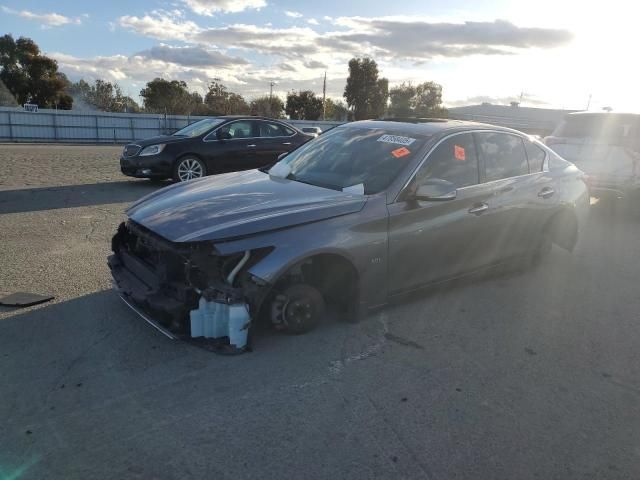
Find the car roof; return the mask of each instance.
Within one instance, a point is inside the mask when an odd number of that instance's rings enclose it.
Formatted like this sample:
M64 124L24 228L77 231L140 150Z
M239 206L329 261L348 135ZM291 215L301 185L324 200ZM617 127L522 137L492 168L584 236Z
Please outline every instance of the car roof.
M444 133L454 133L458 131L477 130L484 130L486 129L511 133L516 133L522 135L522 132L504 127L476 122L446 119L381 119L379 120L369 120L353 122L345 125L352 127L378 128L392 132L402 132L406 134L413 134L425 136L432 136Z
M261 116L247 115L223 115L219 116L211 117L224 120L236 120L240 119L255 120L263 120L276 121L285 123L289 122L285 119L280 119Z

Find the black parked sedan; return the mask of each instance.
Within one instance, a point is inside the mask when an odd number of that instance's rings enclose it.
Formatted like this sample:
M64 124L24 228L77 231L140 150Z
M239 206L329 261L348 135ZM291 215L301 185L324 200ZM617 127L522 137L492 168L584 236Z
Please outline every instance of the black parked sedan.
M213 174L253 169L263 167L275 163L280 154L289 152L313 138L290 125L270 118L228 116L204 119L189 125L171 135L151 138L126 145L120 160L122 174L134 177L160 179L173 178L177 183Z
M167 335L215 339L235 349L245 348L250 321L263 317L279 329L302 333L322 321L324 310L352 319L409 291L515 260L529 262L546 254L554 243L568 250L573 249L590 203L583 173L536 140L513 130L488 125L451 121L416 122L368 121L340 125L291 153L269 169L235 173L178 184L151 194L128 208L128 221L120 226L112 244L114 253L108 260L120 295Z

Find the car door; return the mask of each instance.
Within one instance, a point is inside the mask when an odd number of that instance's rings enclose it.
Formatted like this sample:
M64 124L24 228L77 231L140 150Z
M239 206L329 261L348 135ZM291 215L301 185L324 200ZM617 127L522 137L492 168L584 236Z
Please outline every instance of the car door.
M492 187L479 183L479 164L472 133L460 133L445 138L431 152L396 201L389 205L389 290L391 294L412 290L425 284L453 277L479 268L487 263L486 253L492 242L493 233L489 227L488 217L491 213ZM426 179L439 179L449 181L457 187L456 199L443 201L421 201L413 199L410 192Z
M258 163L255 167L260 167L272 164L276 162L279 155L286 152L291 151L294 147L293 137L295 136L295 132L280 122L261 120L257 122L259 125L260 143L258 149L256 159Z
M555 193L547 183L550 178L544 176L538 159L538 172L531 173L524 141L530 141L515 133L486 131L474 133L481 166L484 173L484 180L492 189L492 203L493 211L491 222L496 234L489 253L493 261L500 261L525 254L533 250L541 240L539 235L545 216L544 209L539 208L539 200L546 201Z
M207 171L219 173L245 170L255 168L259 132L256 120L243 119L224 124L205 138L207 144L206 153ZM217 136L218 130L224 138Z

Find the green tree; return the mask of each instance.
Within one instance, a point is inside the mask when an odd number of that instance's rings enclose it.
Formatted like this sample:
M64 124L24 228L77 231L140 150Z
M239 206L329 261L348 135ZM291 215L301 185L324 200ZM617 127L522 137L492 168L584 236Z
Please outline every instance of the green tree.
M399 117L408 117L413 115L413 103L416 96L416 88L409 82L407 83L403 82L403 83L395 87L390 90L390 103L389 112L392 116Z
M378 78L379 73L377 65L375 61L367 57L363 58L352 58L349 63L349 74L344 93L344 97L347 103L353 110L354 116L356 120L379 117L384 114L388 100L389 95L388 88L388 80L385 78Z
M16 40L8 34L0 37L0 79L18 104L31 103L37 104L42 108L54 108L71 107L72 100L65 91L68 81L65 76L58 73L58 66L56 61L41 54L40 49L34 41L25 37L21 37Z
M317 120L322 116L323 110L323 106L322 99L318 97L310 90L297 92L292 91L287 94L286 105L285 111L291 120Z
M447 112L442 105L442 86L434 82L425 82L414 86L410 83L403 83L398 86L391 89L390 94L390 102L389 113L396 117L404 117L408 116L421 117L446 117Z
M4 84L5 83L0 79L0 106L14 107L19 106L14 96L8 89Z
M140 107L131 97L124 95L118 84L99 79L92 85L82 79L68 87L69 93L81 99L85 102L102 111L113 112L140 112Z
M270 96L265 94L265 96L259 97L251 101L250 106L251 115L256 115L274 118L283 118L285 108L284 103L278 96L274 95Z
M328 97L325 102L325 119L335 121L347 121L349 117L349 110L346 104L341 100L335 101Z
M241 115L245 115L249 113L250 108L245 99L240 95L233 92L229 92L226 86L216 80L209 84L209 89L204 98L204 103L209 113L213 115L231 115L236 114Z
M183 115L193 113L202 103L202 97L198 94L189 92L185 81L168 80L157 78L147 83L145 88L141 90L140 95L143 99L143 103L145 111L153 113L181 114Z

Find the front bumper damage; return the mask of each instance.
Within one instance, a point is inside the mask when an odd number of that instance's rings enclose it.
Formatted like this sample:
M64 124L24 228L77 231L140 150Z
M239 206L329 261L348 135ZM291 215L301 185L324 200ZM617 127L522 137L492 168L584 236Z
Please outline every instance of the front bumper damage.
M250 349L250 328L268 292L268 285L246 272L268 252L239 252L235 255L220 256L211 242L185 243L171 243L132 221L120 225L112 241L113 254L107 260L112 273L114 287L125 302L144 319L169 338L186 340L220 353L240 353Z

